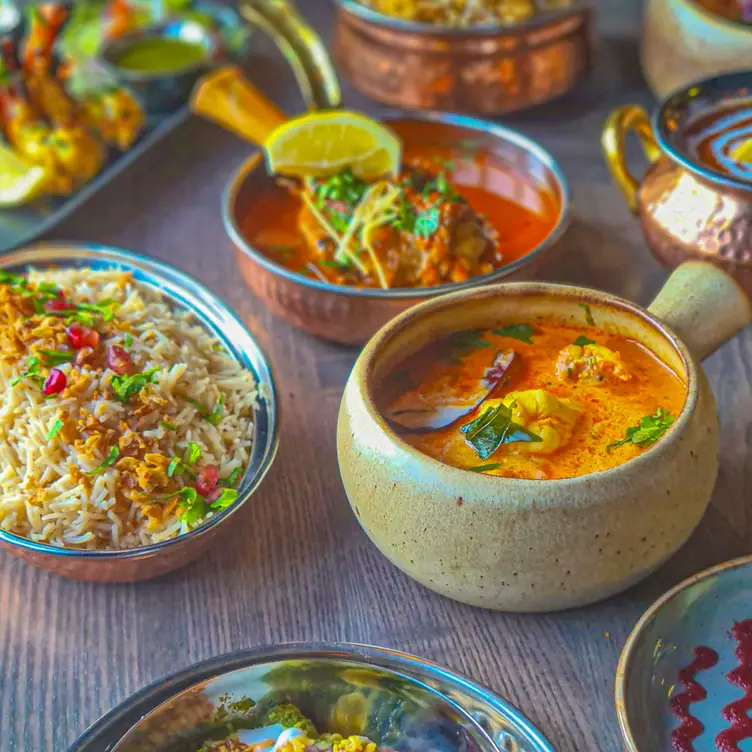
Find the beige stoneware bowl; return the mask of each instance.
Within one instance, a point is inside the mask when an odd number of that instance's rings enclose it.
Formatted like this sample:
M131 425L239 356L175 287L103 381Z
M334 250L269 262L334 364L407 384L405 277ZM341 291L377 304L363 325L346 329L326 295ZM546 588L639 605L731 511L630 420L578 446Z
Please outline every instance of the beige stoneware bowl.
M718 468L718 421L710 386L698 363L752 320L751 302L731 278L710 264L695 262L679 266L647 311L621 298L588 289L540 283L499 284L448 295L412 308L383 327L366 346L355 365L345 389L338 422L338 453L341 475L352 508L368 536L393 563L422 584L446 596L476 606L513 611L557 610L592 603L625 589L655 570L689 538L709 503ZM443 464L412 448L390 429L374 405L373 394L381 379L405 358L432 341L459 330L530 321L539 316L584 324L581 302L589 305L598 328L623 334L645 344L686 380L689 394L679 417L663 439L638 457L608 471L562 480L520 480L474 473Z

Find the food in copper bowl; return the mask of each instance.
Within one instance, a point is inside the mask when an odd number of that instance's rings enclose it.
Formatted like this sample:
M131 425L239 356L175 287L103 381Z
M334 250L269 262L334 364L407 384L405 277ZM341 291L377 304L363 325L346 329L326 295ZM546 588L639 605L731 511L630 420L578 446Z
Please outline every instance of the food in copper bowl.
M123 561L113 579L130 579L141 555L148 563L139 574L164 571L161 559L171 560L167 547L183 538L190 548L247 498L250 479L257 473L261 452L268 463L274 447L264 446L269 394L260 375L237 357L220 332L182 301L190 299L190 288L180 289L183 299L169 295L169 277L147 277L151 266L120 252L73 250L55 252L42 248L20 253L26 265L15 264L12 255L0 271L0 379L3 384L0 435L0 489L0 541L11 552L55 570L90 579L108 579L107 566ZM187 549L182 548L182 564L188 560ZM240 347L243 333L234 331ZM224 321L229 335L233 320Z
M442 115L408 117L390 113L379 122L354 112L333 111L288 119L230 69L208 77L194 96L194 109L263 145L267 170L255 156L233 178L225 198L225 222L247 282L272 310L310 333L343 343L361 343L393 315L421 298L515 274L531 275L567 224L568 189L554 161L539 147L514 132L461 117Z
M386 377L376 397L385 417L407 443L431 457L460 468L506 477L541 479L576 477L613 468L636 456L663 436L680 412L686 397L687 385L676 372L649 349L621 333L601 331L587 324L591 309L585 303L581 321L566 324L543 318L487 329L460 330L424 348L401 363Z

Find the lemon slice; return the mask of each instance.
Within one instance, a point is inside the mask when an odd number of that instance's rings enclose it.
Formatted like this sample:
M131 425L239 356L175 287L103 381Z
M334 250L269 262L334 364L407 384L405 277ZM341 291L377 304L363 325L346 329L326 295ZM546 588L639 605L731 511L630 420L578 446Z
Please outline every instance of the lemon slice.
M31 201L42 193L46 179L46 172L43 167L30 165L17 156L13 151L4 146L0 146L0 207L12 207L27 203Z
M748 138L748 139L737 145L731 153L731 157L736 161L740 163L752 164L752 138Z
M380 123L362 114L344 111L333 111L308 114L288 121L274 130L264 143L269 172L298 177L327 177L349 168L361 179L370 180L386 176L396 177L400 167L402 146L400 140L391 130Z

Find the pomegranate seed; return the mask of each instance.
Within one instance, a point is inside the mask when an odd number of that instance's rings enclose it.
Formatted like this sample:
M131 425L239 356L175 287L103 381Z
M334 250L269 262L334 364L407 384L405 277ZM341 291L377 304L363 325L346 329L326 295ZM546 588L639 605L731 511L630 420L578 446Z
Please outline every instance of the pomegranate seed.
M118 375L123 375L131 372L133 368L133 363L129 354L121 347L117 345L113 345L108 348L107 361L108 367Z
M196 479L195 486L197 492L204 497L209 496L215 488L218 482L218 471L216 465L211 464L204 467L199 473Z
M49 396L61 393L66 387L67 383L67 379L64 373L60 370L56 368L52 368L43 385L42 392L44 396Z
M63 293L59 293L57 298L50 300L45 303L45 310L49 312L67 310L71 308L71 305L65 297Z
M99 342L99 333L94 329L74 323L68 326L66 331L69 341L74 349L79 350L85 347L96 348Z

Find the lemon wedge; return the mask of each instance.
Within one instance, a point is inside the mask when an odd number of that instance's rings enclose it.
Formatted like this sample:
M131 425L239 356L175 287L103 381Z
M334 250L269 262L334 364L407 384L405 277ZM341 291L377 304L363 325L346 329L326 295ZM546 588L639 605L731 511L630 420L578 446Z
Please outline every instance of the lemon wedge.
M740 163L752 164L752 138L748 138L748 139L737 145L731 153L731 157L736 161Z
M344 111L332 111L308 114L288 121L275 129L264 143L268 168L271 173L300 177L329 177L349 167L358 178L370 180L382 177L396 177L400 168L402 144L400 140L391 130L380 123L362 114Z
M0 207L13 207L28 203L40 195L43 191L46 180L46 171L44 167L29 165L7 147L0 146Z

